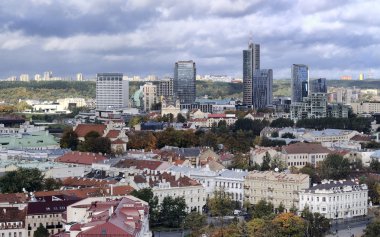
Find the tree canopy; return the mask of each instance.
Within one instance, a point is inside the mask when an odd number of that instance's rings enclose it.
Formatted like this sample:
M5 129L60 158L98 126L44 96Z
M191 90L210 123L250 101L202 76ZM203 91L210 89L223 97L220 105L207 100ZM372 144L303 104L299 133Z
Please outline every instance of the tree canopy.
M321 164L319 168L319 172L321 176L321 178L326 179L332 179L336 180L341 179L346 179L348 176L350 172L350 163L348 159L338 154L329 154Z
M24 187L27 192L42 191L44 187L44 175L36 168L31 169L21 168L15 171L6 172L5 175L0 178L0 191L3 193L13 193L22 192Z

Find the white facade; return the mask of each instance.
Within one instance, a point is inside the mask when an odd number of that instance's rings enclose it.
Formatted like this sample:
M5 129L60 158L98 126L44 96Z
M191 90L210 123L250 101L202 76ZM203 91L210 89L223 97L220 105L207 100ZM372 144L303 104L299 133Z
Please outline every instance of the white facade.
M143 107L144 111L150 111L153 104L157 103L157 86L152 84L153 83L147 83L142 86L143 98Z
M358 114L365 114L380 113L380 103L376 102L364 102L360 103L351 103L351 108L352 106L353 113Z
M351 218L353 217L367 215L368 209L368 188L366 184L360 184L351 180L347 181L325 181L320 184L300 192L300 202L299 209L301 212L304 208L308 208L312 212L318 212L327 218L332 219Z
M97 73L96 90L96 109L100 110L109 109L119 109L128 107L129 101L129 84L127 80L123 80L123 74L119 73Z

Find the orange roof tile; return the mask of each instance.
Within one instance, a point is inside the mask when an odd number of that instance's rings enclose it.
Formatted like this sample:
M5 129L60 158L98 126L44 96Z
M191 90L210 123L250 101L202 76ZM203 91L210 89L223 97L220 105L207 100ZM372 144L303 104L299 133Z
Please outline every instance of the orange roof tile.
M92 131L98 132L101 135L99 136L103 136L104 132L105 128L106 130L106 125L102 124L80 124L75 128L75 132L78 136L79 137L85 137L86 135L87 134Z
M65 163L73 163L77 164L90 165L94 163L98 163L107 160L107 158L102 155L96 154L97 153L81 152L69 152L57 158L55 161Z

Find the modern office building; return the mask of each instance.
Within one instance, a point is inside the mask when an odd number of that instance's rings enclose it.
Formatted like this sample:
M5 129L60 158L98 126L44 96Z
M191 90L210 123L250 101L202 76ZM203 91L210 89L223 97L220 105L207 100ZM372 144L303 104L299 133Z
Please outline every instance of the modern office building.
M243 50L243 104L245 105L252 106L253 104L253 76L254 70L259 70L260 68L260 46L261 45L257 44L250 43L248 48L249 49Z
M272 106L273 94L272 90L273 84L273 70L271 69L262 69L260 70L255 70L253 74L253 105L254 109L258 109L270 107Z
M310 93L327 93L327 91L326 78L317 78L319 79L314 79L310 80L310 82L309 89Z
M196 87L195 83L196 79L196 65L194 61L190 60L191 61L179 61L175 63L174 76L173 86L174 88L174 95L179 99L181 104L189 104L194 103L196 96Z
M307 65L299 64L293 64L291 70L291 83L292 99L292 103L297 102L302 102L304 97L307 97L309 93L309 69Z
M128 107L129 97L129 85L127 80L123 80L123 73L98 73L96 83L96 110L119 109Z
M162 97L166 98L173 97L173 78L165 78L161 80L160 80L158 84L157 91L157 95L158 97Z

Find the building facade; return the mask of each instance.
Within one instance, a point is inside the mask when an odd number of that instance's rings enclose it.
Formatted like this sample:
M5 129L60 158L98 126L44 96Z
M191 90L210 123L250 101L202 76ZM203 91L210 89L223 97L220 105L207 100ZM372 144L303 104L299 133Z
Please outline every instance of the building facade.
M144 111L150 111L153 105L157 103L157 86L149 82L150 83L147 83L142 86L143 98L143 107Z
M309 69L307 65L299 64L293 64L291 70L291 83L292 99L292 103L297 102L303 102L303 98L308 96L309 92Z
M160 80L157 87L157 96L165 98L168 98L173 97L173 78L165 78L161 80Z
M181 104L190 104L195 102L196 94L196 87L195 83L196 79L196 63L192 61L179 61L175 63L174 75L174 79L173 84L175 97L178 98Z
M119 109L128 107L129 99L129 84L127 80L123 80L123 73L98 73L96 81L96 109L98 110L115 109Z
M312 213L318 212L328 219L343 219L367 215L368 211L368 188L366 184L359 184L358 182L350 180L338 181L329 181L325 180L320 184L316 185L300 192L300 202L299 209L301 212L304 208L308 208Z
M326 93L310 93L309 96L303 97L303 101L301 102L294 102L292 101L290 108L291 119L295 120L309 118L323 118L327 116L327 97Z
M327 89L326 78L317 78L319 79L314 79L310 80L310 82L309 89L310 93L327 93Z
M254 70L259 70L260 68L260 46L261 45L257 44L250 43L247 50L243 50L243 104L245 105L252 106L253 104L253 76Z
M271 69L262 69L260 70L255 70L253 74L253 105L254 109L258 109L270 107L272 106L273 94L272 90L273 84L273 70Z
M271 171L251 171L247 176L245 182L245 200L252 204L257 204L261 200L265 200L272 203L276 209L281 204L285 206L286 212L287 212L293 207L299 207L299 192L310 187L310 183L309 176L305 174L295 174L279 173Z
M291 144L287 146L282 146L282 158L286 163L288 167L292 167L301 168L305 166L308 163L314 166L316 166L326 158L332 151L324 147L320 144L314 143L294 143L296 144Z

